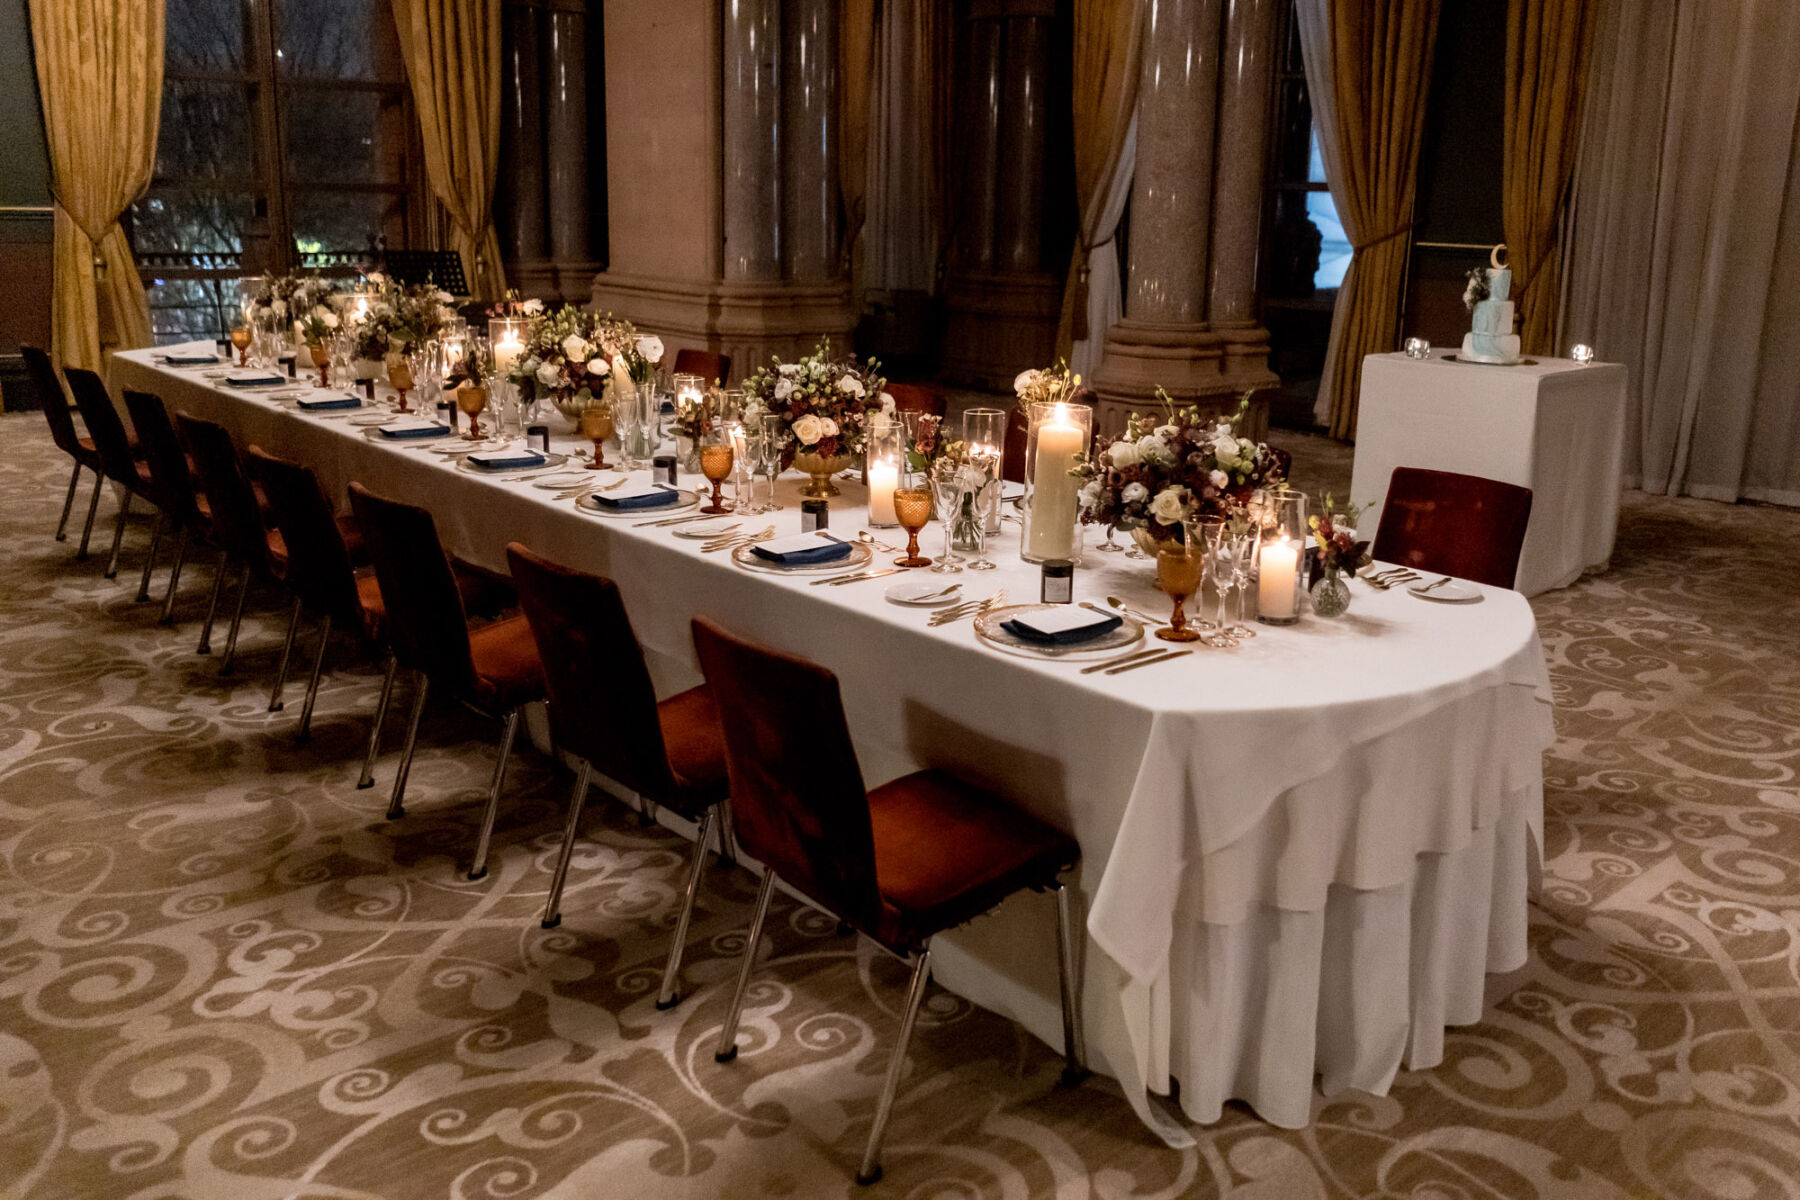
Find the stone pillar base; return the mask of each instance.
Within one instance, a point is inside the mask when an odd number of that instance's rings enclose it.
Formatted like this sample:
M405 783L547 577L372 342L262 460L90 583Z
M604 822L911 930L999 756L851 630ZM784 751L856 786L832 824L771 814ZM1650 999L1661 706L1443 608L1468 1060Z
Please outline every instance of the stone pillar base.
M947 321L943 344L943 376L946 382L1010 393L1015 376L1025 369L1051 366L1062 299L1062 283L1045 273L970 273L953 274L946 289Z
M1272 387L1279 381L1267 366L1268 333L1257 327L1216 330L1189 324L1158 324L1126 318L1108 330L1103 361L1092 382L1098 397L1096 418L1102 430L1117 430L1129 411L1143 413L1156 411L1156 390L1160 386L1176 403L1226 415L1235 412L1239 398L1247 391ZM1244 436L1263 439L1268 427L1268 397L1253 397L1251 409L1238 430Z
M503 264L509 286L527 298L539 298L551 301L585 302L591 290L592 282L600 267L598 262L576 262L547 259L509 261Z
M684 281L604 271L591 279L592 306L630 320L645 332L661 336L668 353L665 362L672 362L676 350L690 347L731 356L735 384L777 355L787 361L810 353L822 337L830 336L834 354L850 352L856 319L846 282L814 284L778 281L745 283L696 280Z

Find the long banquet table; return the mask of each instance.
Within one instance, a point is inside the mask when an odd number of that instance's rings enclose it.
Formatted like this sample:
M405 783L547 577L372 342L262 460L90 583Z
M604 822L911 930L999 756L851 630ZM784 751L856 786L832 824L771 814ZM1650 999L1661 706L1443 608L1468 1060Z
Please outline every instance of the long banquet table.
M309 415L264 395L226 392L198 372L157 366L148 350L116 355L111 382L160 394L172 407L224 423L243 441L307 463L336 497L353 481L430 506L447 546L483 566L504 568L504 545L516 539L559 561L617 579L660 689L698 682L688 623L696 613L835 670L865 775L871 785L927 765L957 770L1075 835L1084 853L1076 885L1087 909L1083 1001L1090 1064L1116 1078L1136 1111L1169 1145L1192 1145L1192 1134L1148 1097L1180 1082L1180 1108L1193 1122L1212 1123L1234 1097L1280 1127L1307 1125L1316 1089L1385 1092L1399 1068L1426 1069L1442 1061L1445 1027L1480 1020L1485 975L1526 961L1526 892L1542 825L1541 755L1552 739L1547 674L1532 612L1518 593L1486 588L1483 604L1445 605L1358 585L1347 617L1261 630L1235 651L1212 650L1112 678L978 644L967 621L931 629L925 611L886 604L880 593L898 577L830 588L744 570L663 529L589 516L531 484L477 475L416 444L378 444L342 415ZM938 982L1060 1047L1053 906L1029 895L934 943ZM1117 596L1152 612L1165 610L1149 564L1090 550L1075 579L1078 600ZM1038 569L1020 561L1011 522L992 548L999 570L957 575L966 595L1036 600ZM864 529L863 491L849 482L831 508L834 531ZM782 480L783 511L753 521L798 530L797 478Z

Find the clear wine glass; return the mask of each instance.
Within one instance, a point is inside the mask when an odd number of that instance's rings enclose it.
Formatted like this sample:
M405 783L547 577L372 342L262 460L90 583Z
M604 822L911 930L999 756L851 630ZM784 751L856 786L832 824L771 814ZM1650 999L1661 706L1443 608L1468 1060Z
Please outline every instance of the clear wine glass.
M757 418L762 432L760 464L766 480L767 498L761 509L764 513L782 511L784 506L777 501L775 493L776 480L780 472L781 454L785 425L780 415L773 413L763 413Z
M1250 524L1236 532L1231 559L1232 577L1237 590L1236 621L1227 628L1222 626L1222 631L1238 638L1256 637L1256 631L1245 624L1245 614L1251 567L1260 544L1259 530L1254 524Z
M1105 528L1105 536L1102 542L1095 548L1102 552L1119 552L1126 549L1114 540L1116 525L1108 524Z
M958 573L962 572L961 557L952 553L951 546L954 515L961 497L957 465L946 459L940 459L933 467L930 476L933 494L943 531L943 553L930 569L935 573Z

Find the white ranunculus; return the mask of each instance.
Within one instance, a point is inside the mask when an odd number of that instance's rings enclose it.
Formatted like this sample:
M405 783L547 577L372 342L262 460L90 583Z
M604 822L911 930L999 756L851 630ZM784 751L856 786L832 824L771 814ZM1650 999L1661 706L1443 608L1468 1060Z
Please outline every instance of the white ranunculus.
M1235 461L1239 454L1238 440L1228 432L1222 432L1216 434L1213 440L1213 451L1216 457L1225 461Z
M1168 446L1159 438L1152 436L1138 440L1137 446L1141 461L1148 465L1157 466L1165 466L1173 464L1173 456Z
M1141 455L1136 444L1130 441L1122 440L1113 443L1108 452L1109 459L1114 469L1126 469L1136 465L1141 461Z
M593 354L593 345L577 334L571 334L562 341L562 349L565 356L570 362L586 362Z
M1042 371L1037 369L1027 369L1016 376L1014 382L1015 394L1023 396L1028 389L1036 385L1042 377Z
M1082 511L1092 511L1097 507L1100 501L1101 489L1101 480L1095 479L1090 481L1081 488L1078 494L1078 500Z
M840 431L839 425L834 419L827 417L821 417L820 422L823 437L834 437L838 435Z
M1172 424L1166 424L1156 428L1154 432L1157 437L1167 442L1174 442L1179 432L1178 427Z
M1132 482L1123 489L1121 495L1122 502L1126 504L1134 504L1144 501L1149 495L1148 488L1142 482Z
M779 373L784 376L792 377L801 373L802 368L799 363L780 363L777 368Z
M824 435L822 422L815 415L807 414L793 422L791 428L798 442L808 446L818 443Z
M881 411L886 414L894 414L897 410L897 403L894 397L890 393L883 391L880 396L880 401Z
M537 369L535 374L538 381L547 387L556 387L560 385L562 372L556 364L548 363L542 363Z
M1211 473L1209 478L1214 487L1222 489L1226 487L1229 483L1229 477L1224 471L1215 469Z
M867 393L862 381L854 376L847 375L839 379L838 390L846 394L859 398L863 397Z
M1166 525L1178 524L1183 516L1186 496L1185 489L1178 487L1170 487L1159 493L1152 502L1150 509L1152 515L1160 522Z
M782 378L777 380L773 392L774 398L778 400L787 400L799 387L794 380L789 378Z
M666 349L660 338L654 335L642 335L637 340L636 347L638 354L651 364L659 363L664 355Z

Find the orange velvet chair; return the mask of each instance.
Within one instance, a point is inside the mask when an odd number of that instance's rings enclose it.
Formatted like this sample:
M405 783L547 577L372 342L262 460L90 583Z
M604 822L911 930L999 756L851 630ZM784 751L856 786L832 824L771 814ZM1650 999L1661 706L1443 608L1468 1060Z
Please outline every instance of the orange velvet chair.
M676 355L673 368L674 374L691 374L700 376L709 384L717 380L722 386L730 384L732 361L730 356L697 349L680 349Z
M1504 588L1513 588L1533 500L1531 489L1475 476L1427 469L1401 467L1393 471L1372 553L1382 561Z
M570 802L565 832L542 919L545 929L561 923L560 902L593 768L647 799L699 825L686 885L656 1005L664 1010L678 1003L679 968L710 841L717 834L722 857L726 838L719 814L728 792L723 740L710 691L702 685L657 702L651 678L616 584L611 580L563 567L516 543L507 546L510 570L545 668L550 720L556 742L581 760Z
M97 506L103 475L98 451L92 440L78 433L71 413L67 394L48 354L37 347L22 344L20 350L29 377L38 394L55 446L72 458L73 468L55 540L66 541L66 529L83 467L95 475L95 490L90 506L87 529L91 530L94 510ZM77 558L86 558L85 539Z
M359 787L369 786L395 673L401 666L415 673L417 682L404 751L397 771L387 816L394 820L404 815L403 798L427 694L433 681L479 711L497 717L502 726L499 754L468 879L484 877L502 784L523 706L546 698L544 673L527 618L512 615L479 625L470 623L465 595L428 510L377 495L356 482L349 489L352 507L373 563L384 612L391 654ZM496 588L504 586L497 577L491 577Z
M894 399L897 412L912 411L943 418L947 410L947 399L943 389L933 384L917 384L889 383L885 389Z
M1057 875L1077 862L1079 851L1073 839L944 771L922 770L867 791L850 737L835 675L820 666L740 640L702 617L692 621L696 650L720 712L739 845L765 865L736 985L728 1006L715 1059L734 1060L742 1001L777 878L914 968L903 1019L857 1179L866 1184L880 1178L879 1151L929 973L932 935L978 917L1021 889L1048 890L1057 896L1066 1082L1078 1082L1083 1072L1068 895Z

